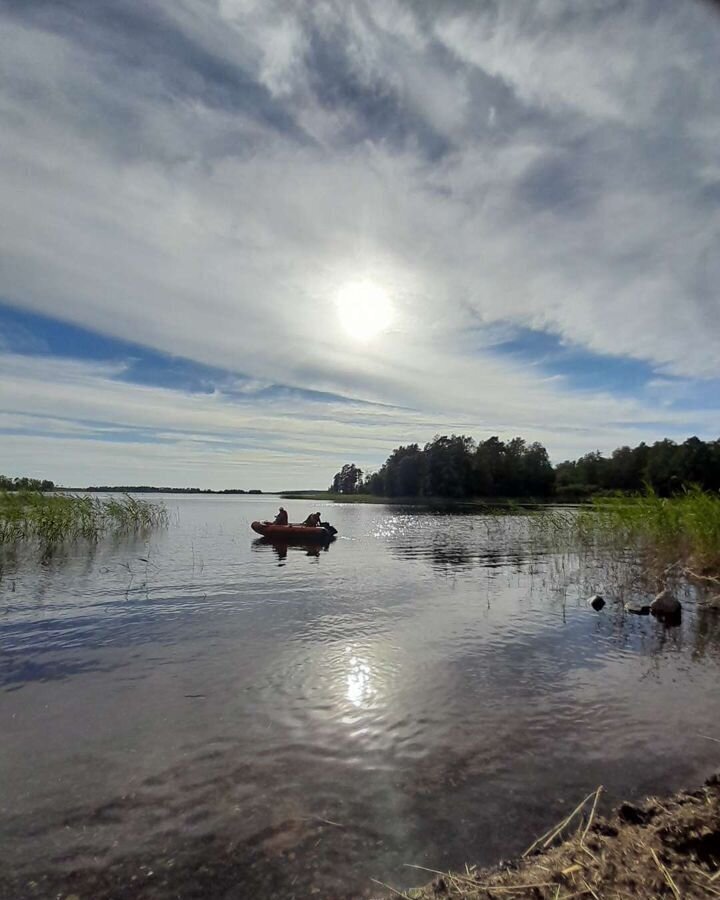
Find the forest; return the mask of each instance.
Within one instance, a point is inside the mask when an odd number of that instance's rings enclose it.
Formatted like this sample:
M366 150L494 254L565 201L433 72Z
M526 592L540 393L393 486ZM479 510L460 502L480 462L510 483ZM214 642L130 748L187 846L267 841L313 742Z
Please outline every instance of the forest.
M479 442L465 435L437 436L423 447L414 443L396 448L377 472L365 473L353 463L347 464L335 475L329 489L332 493L363 494L391 497L441 497L457 499L479 497L580 499L601 493L636 492L649 488L663 498L692 487L713 491L720 490L720 440L707 442L692 436L681 444L667 439L650 444L640 443L637 447L622 446L607 456L598 451L589 452L576 460L566 460L553 468L544 445L517 437L506 442L495 436Z
M0 475L0 491L51 491L56 487L52 481L25 477L11 477Z

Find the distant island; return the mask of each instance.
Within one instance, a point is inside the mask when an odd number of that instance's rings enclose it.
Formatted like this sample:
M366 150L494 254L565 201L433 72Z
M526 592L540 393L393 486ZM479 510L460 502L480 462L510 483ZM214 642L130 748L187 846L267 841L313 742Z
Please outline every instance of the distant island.
M185 488L171 487L159 487L143 485L118 485L114 486L101 485L84 488L76 488L71 490L77 490L91 492L149 493L207 494L239 494L258 495L264 492L259 489L227 489L217 490L192 487Z
M147 485L100 485L84 487L70 487L58 485L50 480L25 477L12 477L0 475L0 491L32 491L47 492L57 490L73 492L88 492L101 493L105 492L124 493L166 493L189 494L219 494L223 495L236 494L260 495L264 492L259 489L247 489L232 488L219 490L205 489L194 487L159 487Z

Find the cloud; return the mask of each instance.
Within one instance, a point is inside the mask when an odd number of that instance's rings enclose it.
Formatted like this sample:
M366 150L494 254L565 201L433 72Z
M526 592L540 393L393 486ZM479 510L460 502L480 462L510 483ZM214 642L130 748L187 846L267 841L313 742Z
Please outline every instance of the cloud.
M716 249L720 235L720 178L715 149L720 141L720 101L707 76L720 48L720 19L707 4L657 2L472 4L346 3L288 4L222 0L213 5L187 1L92 6L68 2L8 3L0 17L0 200L0 296L13 305L257 381L417 410L419 431L449 423L557 434L571 427L598 440L592 416L606 417L620 443L636 432L683 427L675 407L670 419L648 392L630 399L601 391L577 393L570 378L547 382L548 371L498 355L485 334L498 326L546 332L589 353L641 361L653 376L699 380L720 378L720 311ZM397 306L394 330L362 347L341 331L333 298L344 282L370 277L385 286ZM182 431L195 414L173 394L168 406ZM330 403L327 410L347 439L354 425ZM713 427L701 408L686 426ZM122 422L128 413L114 394L111 407ZM158 399L134 392L136 410ZM91 375L109 393L104 374ZM374 450L382 462L384 436ZM220 403L213 415L231 415Z
M598 394L564 398L561 379L528 379L523 388L514 387L513 378L478 384L477 413L399 408L355 402L341 398L304 396L289 390L264 391L260 400L256 394L218 390L210 394L127 382L122 364L86 363L66 359L0 354L0 378L6 390L0 414L0 471L44 474L59 482L79 486L89 483L127 482L158 483L189 483L218 488L230 485L268 489L307 484L322 488L343 460L352 459L364 468L376 468L398 443L425 442L439 432L466 432L482 438L498 432L505 439L517 433L544 441L557 460L594 446L608 450L625 441L639 442L659 427L666 434L684 433L691 424L703 433L713 427L717 414L694 409L691 414L672 406L651 408L636 401ZM548 423L547 409L556 410Z

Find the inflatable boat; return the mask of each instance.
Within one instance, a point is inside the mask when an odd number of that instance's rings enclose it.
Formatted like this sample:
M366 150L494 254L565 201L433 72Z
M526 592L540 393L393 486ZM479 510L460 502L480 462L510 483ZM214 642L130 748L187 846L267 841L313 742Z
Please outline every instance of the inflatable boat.
M251 525L252 530L261 535L268 538L276 538L283 541L299 540L327 542L333 539L337 530L328 525L312 526L307 526L300 524L290 524L283 526L268 522L254 521Z

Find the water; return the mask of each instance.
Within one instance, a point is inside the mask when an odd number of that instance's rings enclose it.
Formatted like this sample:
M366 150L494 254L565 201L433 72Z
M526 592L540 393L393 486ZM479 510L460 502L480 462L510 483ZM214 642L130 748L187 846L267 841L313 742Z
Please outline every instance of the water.
M606 803L696 783L718 766L720 745L699 735L720 736L717 682L720 664L720 621L686 594L683 624L670 630L653 619L627 615L612 601L600 614L589 610L583 598L598 589L612 593L612 573L601 559L573 560L537 551L526 516L443 515L371 505L319 507L341 532L329 549L268 546L254 540L248 522L273 515L276 498L168 496L172 526L146 540L109 540L94 549L73 547L42 562L5 557L0 588L0 863L11 896L40 896L28 883L45 877L62 894L96 873L97 895L171 897L354 897L380 894L373 878L402 888L429 878L406 864L445 869L516 854L599 784L607 787ZM291 519L304 518L311 506L288 500Z

